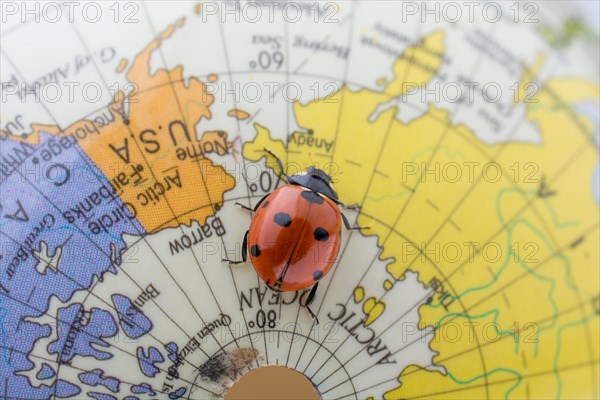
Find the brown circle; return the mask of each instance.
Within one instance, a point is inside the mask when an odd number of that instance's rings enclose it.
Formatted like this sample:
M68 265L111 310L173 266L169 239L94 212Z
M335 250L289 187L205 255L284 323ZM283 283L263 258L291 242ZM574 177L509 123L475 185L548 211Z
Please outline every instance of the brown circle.
M265 366L254 369L243 376L229 389L225 395L225 400L247 400L254 399L269 400L273 399L282 400L320 400L319 394L309 379L301 373L293 369L280 366Z

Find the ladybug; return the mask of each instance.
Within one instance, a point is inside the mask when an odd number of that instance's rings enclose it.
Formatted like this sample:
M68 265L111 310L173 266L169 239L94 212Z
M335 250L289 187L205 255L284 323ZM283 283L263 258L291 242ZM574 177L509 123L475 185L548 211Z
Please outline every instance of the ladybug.
M259 276L269 288L277 292L292 291L299 291L312 286L310 293L301 305L305 306L317 324L318 319L309 306L314 300L319 281L331 270L339 253L341 241L341 227L343 223L348 230L359 230L364 228L351 226L348 220L340 210L340 206L346 208L331 185L331 177L324 171L315 167L309 167L307 171L290 176L285 175L282 161L271 150L263 149L275 158L284 178L286 184L263 197L253 209L238 203L235 204L253 213L250 226L244 237L241 252L242 261L222 260L232 265L246 262L249 252L251 263Z

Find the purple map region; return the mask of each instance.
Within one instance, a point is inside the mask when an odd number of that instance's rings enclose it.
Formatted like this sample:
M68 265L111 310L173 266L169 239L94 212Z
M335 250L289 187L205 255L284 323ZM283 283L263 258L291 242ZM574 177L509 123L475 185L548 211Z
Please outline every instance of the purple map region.
M137 347L137 356L140 368L143 374L149 377L154 377L160 370L154 364L159 364L164 362L165 360L163 356L157 348L153 347L149 347L147 355L142 347Z
M78 375L80 381L90 386L96 386L101 385L105 387L112 392L115 393L119 392L120 380L113 377L108 377L104 375L104 371L100 369L95 369L89 372L83 373Z
M55 396L59 398L67 398L72 397L78 395L81 391L79 387L73 384L68 382L61 379L58 379L55 385L56 385L55 392Z
M172 400L174 400L178 399L183 396L186 392L187 389L183 387L181 387L174 392L169 394L169 398Z
M88 392L87 394L88 396L97 400L118 400L117 398L111 395L102 393L94 392Z
M167 344L166 343L165 347L168 352L168 357L172 362L176 362L178 359L178 346L175 342L171 342Z
M44 380L53 378L56 374L54 369L52 367L45 363L44 364L43 362L42 367L36 376L39 380Z
M123 234L141 235L145 233L141 225L101 172L72 139L42 134L39 145L35 146L5 138L1 139L3 167L0 173L0 278L0 331L2 338L0 353L0 397L39 398L75 396L81 392L78 387L60 380L60 369L69 366L58 366L53 384L33 387L29 379L17 372L33 369L41 360L28 356L37 341L52 334L50 328L31 322L24 322L24 318L35 318L46 314L52 296L66 304L77 291L89 290L96 279L101 281L106 272L117 273L121 252L127 247L122 239ZM100 359L110 356L107 352L94 350L89 344L94 343L104 346L102 338L116 334L117 326L108 312L95 309L88 315L81 315L83 306L75 304L61 309L58 316L59 337L52 345L52 349L61 361L70 360L76 355L94 356ZM70 354L63 354L70 335L76 337ZM74 335L71 324L81 323L81 331Z
M152 329L153 325L151 321L138 309L128 297L119 294L115 294L111 296L114 305L119 315L119 322L121 327L127 336L133 339L136 339L146 334Z
M111 358L113 354L96 349L99 347L109 348L109 344L103 339L114 337L118 331L117 326L112 316L109 312L95 308L91 309L89 313L84 310L83 305L76 303L58 310L59 321L57 325L58 339L50 344L48 348L49 353L58 355L61 363L68 363L77 355L86 357L91 356L99 360L103 360Z
M142 383L142 384L134 386L131 387L131 392L135 394L147 394L151 396L155 396L157 394L156 393L149 384L145 383Z

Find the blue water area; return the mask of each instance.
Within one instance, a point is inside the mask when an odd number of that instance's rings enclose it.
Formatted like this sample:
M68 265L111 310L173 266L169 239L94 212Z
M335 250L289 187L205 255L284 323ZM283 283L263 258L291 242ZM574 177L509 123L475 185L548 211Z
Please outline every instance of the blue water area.
M114 305L119 315L119 322L121 327L127 336L133 339L137 339L146 334L153 328L153 324L133 303L128 297L118 294L113 294L111 297Z
M116 393L119 391L120 381L119 379L112 377L108 377L104 375L104 371L101 369L94 369L94 370L84 373L79 374L78 377L81 382L91 386L101 385L105 387L111 391L111 392Z
M39 380L44 380L53 378L56 374L55 370L50 366L46 363L42 363L42 367L36 376Z
M23 320L39 317L47 311L51 297L56 296L60 302L68 302L76 292L88 290L95 280L102 280L107 271L116 274L121 252L127 247L122 238L123 234L141 235L145 233L132 208L124 203L99 169L84 153L78 143L42 133L40 145L35 146L4 138L0 139L0 260L0 331L2 335L0 392L9 397L32 398L45 398L56 389L67 395L74 391L63 384L52 389L47 386L33 387L27 378L17 372L33 369L36 359L27 357L36 341L50 334L49 328ZM97 352L86 345L88 341L79 334L78 349L93 356L103 356L104 352ZM73 322L75 309L69 309L62 314ZM93 319L99 323L108 318L98 311ZM34 255L33 251L39 251L46 245L47 254ZM101 326L94 324L92 329L107 334ZM61 352L60 346L55 346L54 351ZM9 357L6 349L13 349Z
M172 400L174 400L178 399L183 396L186 392L187 389L183 387L181 387L174 392L169 394L169 398Z
M99 360L103 360L112 358L112 354L106 351L99 350L99 348L109 348L109 344L103 339L113 337L119 331L113 317L109 312L96 308L92 308L89 313L86 313L82 304L75 303L58 310L58 317L57 330L58 338L47 347L50 354L57 354L62 363L68 363L76 356L93 357Z
M585 101L576 104L574 108L579 113L590 119L594 125L594 135L596 146L600 147L600 104L594 101ZM597 202L600 206L600 161L595 168L592 180L592 191Z
M165 360L163 356L158 349L154 347L149 347L147 355L142 347L137 347L137 356L140 368L143 374L149 377L153 377L160 371L154 364L159 364L164 362Z
M147 394L151 396L155 396L157 394L156 393L148 383L141 383L140 385L136 385L131 387L131 392L135 394Z

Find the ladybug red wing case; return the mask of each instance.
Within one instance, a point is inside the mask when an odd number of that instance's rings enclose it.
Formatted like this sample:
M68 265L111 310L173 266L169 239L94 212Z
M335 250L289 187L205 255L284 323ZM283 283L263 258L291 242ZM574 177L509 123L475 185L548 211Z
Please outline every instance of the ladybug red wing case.
M301 290L314 284L329 272L335 261L339 251L342 219L338 206L328 198L306 188L295 185L286 185L272 192L260 205L253 217L249 233L248 252L254 268L267 285L276 290L287 291Z

